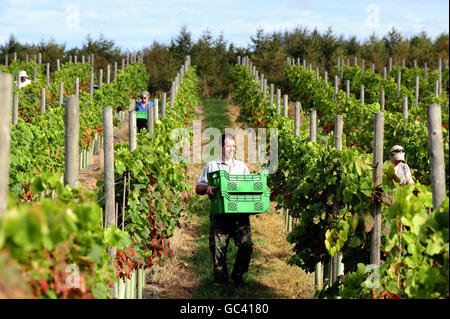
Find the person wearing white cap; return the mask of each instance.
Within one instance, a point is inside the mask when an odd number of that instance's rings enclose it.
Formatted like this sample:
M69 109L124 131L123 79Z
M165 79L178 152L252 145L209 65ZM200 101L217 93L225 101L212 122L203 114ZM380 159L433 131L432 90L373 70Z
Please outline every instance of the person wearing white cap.
M405 155L406 151L401 145L395 145L391 148L389 157L394 166L396 176L399 178L399 185L411 184L415 182L414 181L409 167L405 162Z
M19 88L22 88L30 84L31 84L31 82L28 78L27 72L23 70L21 71L20 71L18 75L20 79L19 84Z

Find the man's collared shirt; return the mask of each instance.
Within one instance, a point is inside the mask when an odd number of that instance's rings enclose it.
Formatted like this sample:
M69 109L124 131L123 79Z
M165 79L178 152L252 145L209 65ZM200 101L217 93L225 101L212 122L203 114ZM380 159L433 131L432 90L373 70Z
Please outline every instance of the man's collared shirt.
M201 173L198 180L197 185L208 185L207 174L214 171L223 170L227 171L230 175L246 175L250 174L250 172L246 165L242 161L236 160L233 158L230 167L225 162L220 159L222 158L218 158L206 164Z
M19 88L22 88L29 85L30 83L31 85L31 81L29 79L25 79L27 80L23 82L21 80L19 83Z
M400 180L399 184L402 185L408 184L406 183L409 181L413 181L412 175L409 167L407 164L402 162L395 166L395 173Z
M149 101L145 107L143 106L142 102L138 102L136 105L135 110L138 111L143 112L147 111L149 107L153 107L153 102L151 102Z

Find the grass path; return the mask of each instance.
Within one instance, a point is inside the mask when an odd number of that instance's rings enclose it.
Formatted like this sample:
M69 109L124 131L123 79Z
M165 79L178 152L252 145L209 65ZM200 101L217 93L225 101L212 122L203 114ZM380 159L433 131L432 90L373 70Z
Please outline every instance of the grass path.
M213 274L211 253L209 249L209 199L205 196L198 197L193 191L188 196L195 201L195 208L192 215L182 218L181 227L177 228L171 242L171 246L174 251L174 256L170 259L165 260L162 267L154 266L148 277L143 297L150 298L181 298L185 299L194 298L202 299L235 298L297 298L313 298L314 290L314 274L307 274L297 267L287 265L286 261L292 253L290 244L286 242L286 233L283 214L275 210L275 204L271 203L270 213L251 215L252 240L254 244L252 258L248 271L244 277L248 284L241 288L234 288L232 283L219 287L215 287L212 282ZM226 127L236 127L240 126L235 121L239 114L239 108L231 104L226 100L205 100L204 105L196 108L196 112L202 121L202 131L208 127L216 127L222 131ZM197 179L204 165L190 163L189 168L189 173L191 184L194 190ZM237 249L230 239L227 258L229 272L232 269ZM254 164L249 166L250 171L259 171L259 167Z

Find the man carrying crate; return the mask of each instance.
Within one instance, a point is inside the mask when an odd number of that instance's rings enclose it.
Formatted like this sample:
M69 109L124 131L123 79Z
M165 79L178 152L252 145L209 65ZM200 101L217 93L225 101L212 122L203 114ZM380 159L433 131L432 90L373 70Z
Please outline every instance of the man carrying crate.
M210 214L210 249L213 257L214 271L214 283L217 285L227 283L229 279L226 261L226 253L229 240L233 238L235 244L238 248L237 254L231 277L236 286L244 286L243 275L248 269L253 249L253 244L251 240L251 234L249 214L233 213L235 214ZM223 134L220 141L222 150L222 157L212 161L206 164L198 180L196 187L196 193L199 195L206 195L213 196L215 187L209 186L207 177L208 173L220 170L224 170L231 174L235 174L246 175L251 173L246 165L241 161L234 159L235 147L235 142L234 137L230 134Z

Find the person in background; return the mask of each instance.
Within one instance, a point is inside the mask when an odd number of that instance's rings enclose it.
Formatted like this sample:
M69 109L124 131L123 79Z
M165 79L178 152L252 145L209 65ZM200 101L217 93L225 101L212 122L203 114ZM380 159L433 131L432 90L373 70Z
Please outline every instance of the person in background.
M136 105L135 110L141 112L146 112L148 108L149 108L153 107L153 103L149 101L150 96L149 92L145 91L144 91L139 94L139 96L142 101L138 102Z
M230 214L215 214L211 211L210 218L210 231L209 244L213 259L214 275L214 283L216 286L227 283L229 279L227 269L226 256L229 239L233 238L234 242L238 249L232 273L231 278L236 286L244 286L243 274L248 271L253 249L253 244L251 238L251 232L249 214L242 214L238 213ZM244 162L234 159L235 147L235 141L233 135L229 134L223 134L220 141L222 152L221 156L205 165L199 177L196 187L196 194L214 196L214 187L208 185L207 175L211 172L221 170L226 170L229 174L246 175L251 173Z
M31 84L31 82L28 78L27 72L23 70L19 72L18 76L20 80L19 81L19 88L22 88L30 84Z
M405 156L406 150L402 146L398 145L394 145L390 151L390 157L389 155L390 160L394 166L395 171L395 175L398 177L399 181L398 181L400 185L410 184L414 183L414 182L409 166L405 162Z

